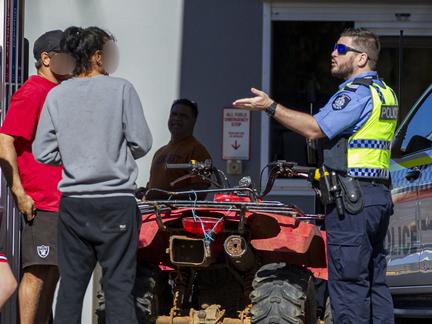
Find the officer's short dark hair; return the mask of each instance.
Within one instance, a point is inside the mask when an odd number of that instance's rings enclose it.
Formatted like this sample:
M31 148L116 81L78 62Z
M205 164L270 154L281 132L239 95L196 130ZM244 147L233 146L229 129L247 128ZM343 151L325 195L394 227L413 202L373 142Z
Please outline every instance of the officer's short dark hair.
M378 36L374 33L364 28L349 28L342 32L341 37L351 37L353 40L353 45L355 45L356 49L363 51L368 55L369 59L369 67L373 70L375 69L378 60L381 47L380 41Z
M185 98L175 99L171 107L171 110L175 105L179 104L184 105L190 107L191 110L193 115L194 115L195 119L197 119L198 113L198 106L196 102Z

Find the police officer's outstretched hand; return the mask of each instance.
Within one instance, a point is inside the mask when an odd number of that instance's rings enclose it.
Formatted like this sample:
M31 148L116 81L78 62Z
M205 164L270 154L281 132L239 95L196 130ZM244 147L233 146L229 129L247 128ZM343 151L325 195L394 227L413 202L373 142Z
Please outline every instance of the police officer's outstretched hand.
M239 99L234 101L233 104L234 107L244 109L256 111L262 111L269 107L270 107L273 102L273 100L264 92L255 88L251 88L251 92L257 96L254 96L256 97Z

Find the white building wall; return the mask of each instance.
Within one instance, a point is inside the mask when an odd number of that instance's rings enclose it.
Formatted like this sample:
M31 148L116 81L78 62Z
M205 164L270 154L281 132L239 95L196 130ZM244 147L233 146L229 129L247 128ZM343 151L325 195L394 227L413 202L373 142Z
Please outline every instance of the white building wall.
M120 51L120 65L118 71L113 75L128 79L136 88L140 96L153 137L153 147L150 153L138 161L140 171L137 185L145 185L148 179L151 159L156 149L168 142L169 134L167 127L167 121L170 104L178 96L181 52L183 5L183 0L129 0L125 1L113 0L27 0L25 4L25 22L24 33L30 44L29 67L29 75L36 72L33 63L32 47L35 39L45 32L54 29L64 29L72 25L84 27L97 26L108 30L116 37Z

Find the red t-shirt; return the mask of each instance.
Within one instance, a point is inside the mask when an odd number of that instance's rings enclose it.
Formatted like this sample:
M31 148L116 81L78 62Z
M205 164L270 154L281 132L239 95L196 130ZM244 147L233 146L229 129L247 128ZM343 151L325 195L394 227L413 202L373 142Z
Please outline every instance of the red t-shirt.
M61 195L57 188L58 183L61 179L62 175L62 167L45 165L38 162L34 159L31 146L35 136L39 119L47 94L56 84L40 76L31 76L17 91L13 96L2 126L0 132L15 137L14 143L17 154L17 163L22 184L25 191L35 202L35 208L46 211L57 212Z

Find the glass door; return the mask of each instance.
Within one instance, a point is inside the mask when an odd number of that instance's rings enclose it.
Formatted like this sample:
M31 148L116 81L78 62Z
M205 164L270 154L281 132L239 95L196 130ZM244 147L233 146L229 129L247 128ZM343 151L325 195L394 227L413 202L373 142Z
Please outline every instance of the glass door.
M404 36L402 39L402 61L401 68L399 68L399 50L400 38L392 36L380 36L382 48L377 68L381 78L389 85L393 88L398 95L400 104L399 121L402 121L416 101L420 96L432 82L432 37L424 37Z

